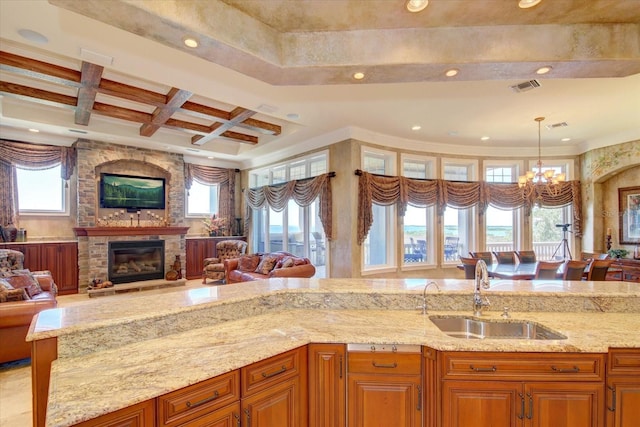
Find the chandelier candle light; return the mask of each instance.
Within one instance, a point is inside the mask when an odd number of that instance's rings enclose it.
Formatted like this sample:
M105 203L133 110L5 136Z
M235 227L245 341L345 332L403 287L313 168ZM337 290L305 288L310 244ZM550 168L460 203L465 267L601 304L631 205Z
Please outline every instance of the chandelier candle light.
M543 171L541 157L541 122L546 118L542 117L538 117L533 120L538 121L538 159L536 171L527 171L525 175L518 176L518 185L522 190L522 197L527 200L535 190L538 199L541 199L541 195L544 188L552 196L557 196L560 191L560 183L565 181L566 177L565 173L560 173L556 174L555 170L549 169Z

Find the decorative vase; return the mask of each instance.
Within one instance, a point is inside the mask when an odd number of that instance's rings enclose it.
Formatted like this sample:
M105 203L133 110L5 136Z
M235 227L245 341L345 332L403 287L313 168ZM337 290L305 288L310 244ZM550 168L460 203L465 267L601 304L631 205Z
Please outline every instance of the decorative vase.
M181 270L182 272L181 264L180 255L176 255L175 258L175 260L173 264L173 270L176 271L177 275L177 279L181 279L182 277Z
M4 240L8 242L15 242L17 238L18 229L14 226L12 222L9 222L7 226L5 226L3 230L4 236Z

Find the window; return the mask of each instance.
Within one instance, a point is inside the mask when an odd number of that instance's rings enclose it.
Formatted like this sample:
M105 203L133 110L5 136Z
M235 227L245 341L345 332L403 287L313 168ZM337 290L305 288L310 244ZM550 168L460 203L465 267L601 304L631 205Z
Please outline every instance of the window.
M366 238L363 244L363 271L383 268L393 266L395 262L394 252L395 248L395 208L392 206L384 206L373 203L373 222ZM373 174L383 174L392 175L395 171L395 164L396 158L394 153L379 150L375 150L367 147L363 149L362 156L362 169Z
M326 239L319 216L319 203L317 199L308 207L300 207L294 200L289 200L287 207L281 212L268 208L253 211L253 252L267 252L283 250L302 257L308 257L316 268L316 277L326 277L326 269L322 267L326 264L325 243ZM250 183L251 187L270 185L317 176L326 173L328 169L327 152L296 159L289 163L277 165L269 168L250 172Z
M68 214L67 192L65 188L65 183L61 176L61 166L59 165L49 169L36 170L21 168L16 168L17 177L18 197L19 210L20 214Z
M572 205L563 207L551 208L534 206L531 216L533 249L536 253L537 258L543 260L554 259L558 260L571 258L573 249L572 226L567 227L567 232L563 232L563 228L557 225L572 224ZM556 160L552 163L543 163L543 170L552 169L557 173L565 173L567 181L571 179L571 162L568 160ZM532 170L537 172L537 167L530 165Z
M215 184L211 185L207 184L202 184L194 179L192 183L191 188L187 193L187 210L186 215L187 217L200 216L208 216L218 213L219 189L219 185Z
M512 251L516 249L520 240L517 224L519 223L521 209L502 210L488 205L484 216L485 220L485 251ZM511 183L517 181L518 171L518 165L514 164L508 164L500 165L495 163L485 165L485 181L497 183Z
M474 240L475 232L474 221L476 208L458 209L448 206L445 210L443 219L444 227L443 233L444 237L443 242L443 257L444 263L454 263L459 261L460 254L467 254L474 245ZM471 181L475 180L475 172L477 169L477 161L464 162L459 160L451 160L443 159L443 179L453 181Z
M403 263L405 266L429 264L435 264L435 255L434 251L435 243L435 207L415 207L408 204L404 218L402 231L403 235ZM432 158L403 156L401 161L404 176L414 178L426 179L435 177L435 160Z

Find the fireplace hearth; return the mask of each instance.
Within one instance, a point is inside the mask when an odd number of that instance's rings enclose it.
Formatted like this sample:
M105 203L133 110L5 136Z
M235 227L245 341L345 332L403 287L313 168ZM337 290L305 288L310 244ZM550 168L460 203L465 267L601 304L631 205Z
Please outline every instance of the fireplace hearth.
M142 241L117 241L109 242L108 251L108 280L115 284L127 283L147 280L164 279L164 263L165 257L164 240L144 240Z

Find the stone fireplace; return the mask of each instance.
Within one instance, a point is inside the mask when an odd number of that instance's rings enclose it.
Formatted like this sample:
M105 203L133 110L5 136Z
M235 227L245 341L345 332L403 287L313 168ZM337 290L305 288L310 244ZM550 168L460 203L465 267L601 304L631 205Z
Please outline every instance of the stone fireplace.
M119 241L109 242L108 247L108 280L115 284L127 283L136 281L160 279L164 278L164 240L157 240L132 241Z
M188 229L184 224L185 189L184 184L184 158L179 154L79 139L76 144L78 159L78 199L77 226L74 230L78 239L79 277L79 291L86 290L93 279L110 280L116 284L150 281L163 279L178 255L184 260L186 256L186 236ZM161 177L166 180L166 208L153 211L163 220L161 224L143 224L137 221L123 221L106 224L98 220L111 214L115 217L118 211L101 208L99 201L99 178L101 172L110 172L127 175ZM146 248L133 250L131 245L151 245L159 242L163 243L163 253L145 253ZM131 274L124 275L124 259L132 257ZM114 245L124 247L119 255L110 254L110 249ZM154 267L153 278L135 270L149 270ZM110 264L118 264L115 274ZM155 261L148 261L146 257L154 257ZM119 277L118 267L125 277ZM139 255L140 260L133 260Z

